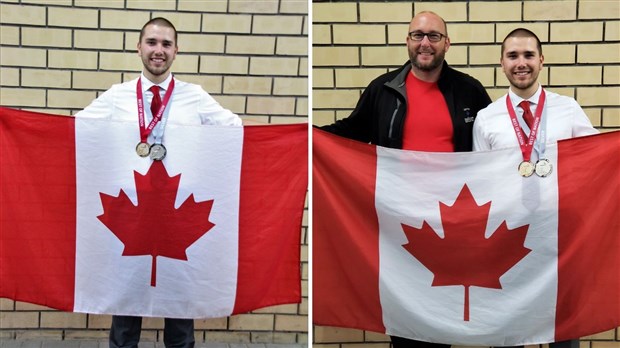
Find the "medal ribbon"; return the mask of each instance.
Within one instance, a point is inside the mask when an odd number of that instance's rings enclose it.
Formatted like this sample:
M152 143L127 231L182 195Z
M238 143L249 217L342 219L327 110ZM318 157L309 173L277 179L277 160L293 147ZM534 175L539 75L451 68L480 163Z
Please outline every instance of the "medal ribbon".
M531 155L537 135L542 113L544 108L545 98L545 92L543 88L539 97L533 124L527 142L525 140L525 135L519 124L516 114L511 102L509 94L506 97L506 103L509 115L520 146L524 161L530 161Z
M141 142L146 143L148 137L154 128L162 118L162 116L168 103L174 88L174 79L172 77L165 94L160 108L151 121L148 126L145 126L144 103L143 95L142 90L141 78L139 78L137 84L136 90L137 96L137 103L138 113L140 132Z

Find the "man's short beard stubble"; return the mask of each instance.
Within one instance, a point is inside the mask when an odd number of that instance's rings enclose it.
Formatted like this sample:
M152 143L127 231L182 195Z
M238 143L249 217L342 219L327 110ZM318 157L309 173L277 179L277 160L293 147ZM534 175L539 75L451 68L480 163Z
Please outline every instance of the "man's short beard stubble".
M530 81L520 82L515 78L511 76L512 77L507 77L514 88L520 90L527 90L534 85L538 83L537 79L539 75L533 76L533 79Z
M415 53L409 52L410 60L413 66L414 66L420 70L429 72L434 70L442 66L444 61L445 53L441 52L435 52L433 60L429 63L425 65L420 64L416 59L419 54Z
M150 66L146 65L145 64L145 69L150 72L153 76L160 76L166 73L168 69L166 68L151 68Z
M167 59L163 66L159 67L155 67L150 65L150 57L147 58L143 58L143 64L144 68L148 71L154 76L160 76L166 73L170 67L170 65L168 65L168 61Z

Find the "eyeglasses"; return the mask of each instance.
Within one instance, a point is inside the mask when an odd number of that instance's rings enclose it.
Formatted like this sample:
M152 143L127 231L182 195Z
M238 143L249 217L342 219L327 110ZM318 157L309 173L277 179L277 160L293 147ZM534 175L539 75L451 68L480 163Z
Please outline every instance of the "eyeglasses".
M413 31L408 34L410 39L414 41L422 41L426 35L427 38L428 36L429 41L432 42L439 42L443 37L447 37L446 35L436 32L425 33L421 31Z

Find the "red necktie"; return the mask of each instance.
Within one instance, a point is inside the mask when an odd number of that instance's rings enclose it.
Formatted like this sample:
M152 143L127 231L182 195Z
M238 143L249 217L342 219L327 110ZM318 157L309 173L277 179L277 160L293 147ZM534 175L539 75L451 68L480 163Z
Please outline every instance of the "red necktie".
M526 100L524 100L518 105L524 110L523 117L523 118L525 122L530 129L531 131L534 122L534 118L530 109L530 102Z
M162 103L161 98L159 92L160 87L156 85L154 85L149 89L153 94L153 98L151 102L151 110L153 117L155 117L160 108Z

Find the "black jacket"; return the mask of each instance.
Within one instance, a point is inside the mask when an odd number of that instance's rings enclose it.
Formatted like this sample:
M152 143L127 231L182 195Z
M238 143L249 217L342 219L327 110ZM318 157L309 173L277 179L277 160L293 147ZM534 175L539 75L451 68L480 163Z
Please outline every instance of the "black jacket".
M330 125L321 128L327 131L344 137L391 148L402 148L402 143L404 122L407 112L407 95L405 85L406 78L411 69L411 63L408 62L400 68L380 76L371 82L362 95L351 115ZM453 69L445 61L438 81L438 86L446 101L454 129L454 139L455 151L472 151L472 130L475 117L478 111L484 108L491 103L491 99L480 82L473 77Z

